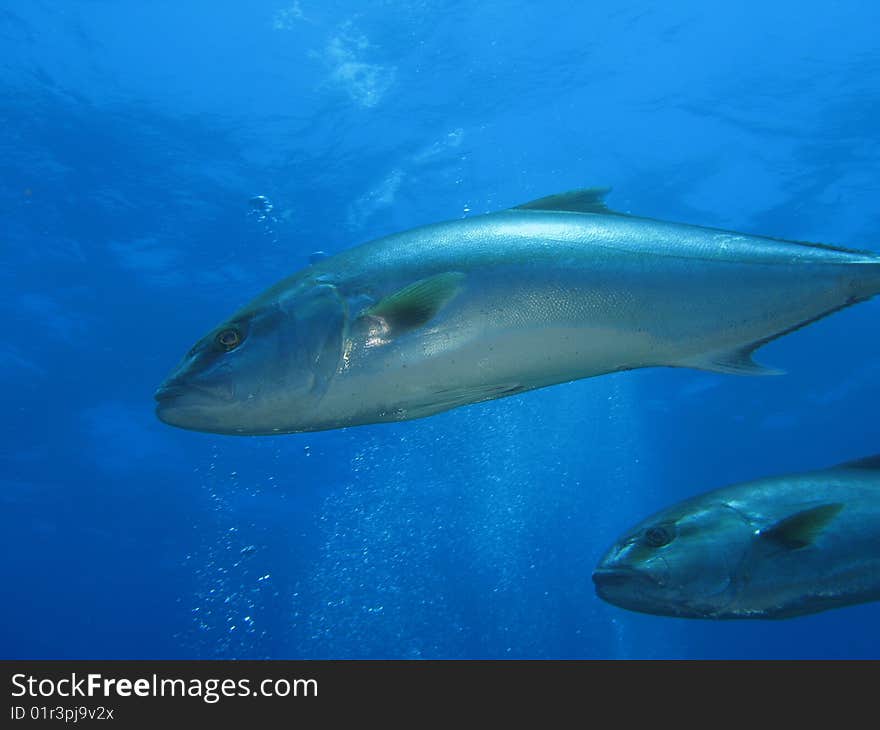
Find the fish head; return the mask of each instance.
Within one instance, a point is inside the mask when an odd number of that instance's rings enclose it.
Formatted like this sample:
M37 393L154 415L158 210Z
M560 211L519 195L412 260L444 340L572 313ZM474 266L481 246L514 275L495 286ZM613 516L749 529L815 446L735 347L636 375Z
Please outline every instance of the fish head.
M740 511L723 501L697 502L664 510L639 524L620 538L602 558L592 576L597 593L605 601L630 610L659 615L698 618L711 618L722 614L735 594L740 567L751 545L754 529Z
M293 280L278 284L208 333L195 344L156 392L157 416L166 423L186 429L226 434L269 434L305 430L314 423L319 404L340 363L347 321L347 304L332 284L311 280Z

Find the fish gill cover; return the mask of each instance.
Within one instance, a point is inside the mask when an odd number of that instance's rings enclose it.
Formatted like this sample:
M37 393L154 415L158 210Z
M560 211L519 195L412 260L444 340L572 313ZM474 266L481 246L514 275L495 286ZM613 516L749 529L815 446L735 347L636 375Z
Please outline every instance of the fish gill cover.
M4 586L0 651L7 658L867 657L880 655L876 603L781 623L706 624L625 613L597 599L589 575L606 546L638 518L686 496L765 473L809 469L877 451L880 396L880 304L871 301L767 346L763 359L788 371L784 378L741 378L689 370L656 369L610 375L462 408L423 420L290 436L238 439L169 429L153 416L152 390L198 335L320 250L332 254L369 239L429 222L479 215L567 189L612 184L614 209L665 219L880 252L878 196L880 97L879 7L870 2L612 3L452 2L102 2L45 0L0 9L0 122L4 335L0 343L4 396L0 537Z

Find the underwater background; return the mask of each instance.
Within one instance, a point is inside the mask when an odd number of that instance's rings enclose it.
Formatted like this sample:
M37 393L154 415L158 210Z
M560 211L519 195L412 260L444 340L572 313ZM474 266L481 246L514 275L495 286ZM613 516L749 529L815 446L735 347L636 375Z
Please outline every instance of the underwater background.
M665 368L609 375L459 409L424 420L280 437L222 437L173 429L156 420L152 393L187 348L209 328L321 249L329 253L419 224L489 212L570 188L611 184L610 206L657 218L880 251L880 5L873 2L645 2L269 1L7 0L0 4L0 134L2 450L0 454L0 653L5 658L662 658L879 657L880 604L867 604L786 621L704 622L639 615L602 603L589 577L600 556L624 529L678 499L737 481L826 466L880 451L880 300L849 309L766 346L756 359L789 372L782 378L747 378Z

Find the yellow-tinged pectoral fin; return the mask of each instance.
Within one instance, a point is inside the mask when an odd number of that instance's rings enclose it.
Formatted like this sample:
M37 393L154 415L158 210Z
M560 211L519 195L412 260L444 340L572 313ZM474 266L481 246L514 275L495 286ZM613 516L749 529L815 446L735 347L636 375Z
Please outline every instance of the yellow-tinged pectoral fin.
M389 333L393 336L425 325L447 304L458 294L461 289L465 275L460 272L445 272L420 280L382 299L365 311L364 315L379 318L386 324Z
M844 507L843 503L835 502L803 510L781 520L765 529L760 530L758 534L762 539L770 541L788 549L800 549L812 544L825 528Z

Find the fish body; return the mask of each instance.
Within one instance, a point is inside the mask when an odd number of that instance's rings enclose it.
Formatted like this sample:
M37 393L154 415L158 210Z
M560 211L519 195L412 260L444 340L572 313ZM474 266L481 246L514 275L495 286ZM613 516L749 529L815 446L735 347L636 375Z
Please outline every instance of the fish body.
M506 211L430 225L381 238L324 259L275 285L197 342L157 394L159 418L176 426L220 433L258 434L310 431L427 416L459 406L604 373L653 366L690 367L737 374L772 373L753 362L750 353L764 343L880 291L880 258L870 253L773 239L613 213L602 202L604 191L586 190L552 196ZM217 343L227 332L229 343Z
M598 595L608 602L635 611L668 616L709 619L783 619L880 599L880 455L818 471L767 478L718 489L679 503L648 518L629 531L604 555L593 576Z

